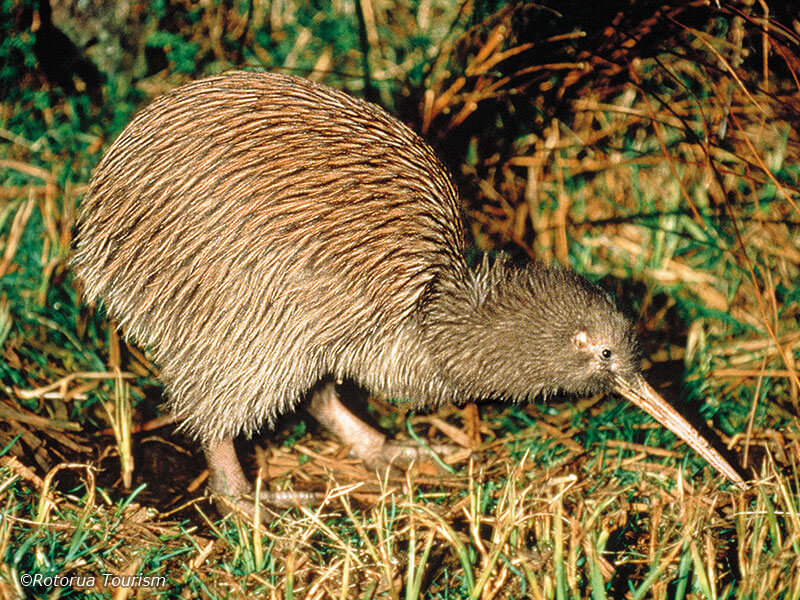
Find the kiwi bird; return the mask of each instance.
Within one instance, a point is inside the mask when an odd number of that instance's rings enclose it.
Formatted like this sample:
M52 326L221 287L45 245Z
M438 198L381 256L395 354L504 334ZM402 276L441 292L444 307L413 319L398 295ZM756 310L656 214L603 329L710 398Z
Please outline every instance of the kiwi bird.
M174 414L203 447L210 470L210 490L233 497L247 496L251 488L233 449L233 439L269 424L307 398L311 413L371 465L391 460L398 448L351 413L337 396L332 380L349 379L376 393L409 400L416 408L434 408L444 402L491 398L518 401L560 392L581 395L615 391L652 415L737 485L744 485L740 474L643 378L635 328L603 291L571 270L534 263L518 269L500 258L471 269L464 258L465 239L459 198L447 172L430 147L409 128L375 105L298 77L266 73L232 72L187 84L160 97L138 114L111 146L93 174L79 214L73 264L89 298L100 297L127 337L152 349Z

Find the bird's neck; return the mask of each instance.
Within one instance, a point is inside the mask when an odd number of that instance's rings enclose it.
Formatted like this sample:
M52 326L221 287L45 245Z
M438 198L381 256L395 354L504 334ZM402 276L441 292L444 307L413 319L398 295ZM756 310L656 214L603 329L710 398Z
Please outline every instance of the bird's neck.
M549 392L548 386L550 382L527 369L526 362L518 360L518 353L537 343L535 331L525 333L525 349L508 336L519 310L513 299L529 294L518 271L501 261L490 264L485 261L464 279L439 282L426 305L422 322L423 338L433 368L447 388L455 390L458 399L495 398L519 400Z

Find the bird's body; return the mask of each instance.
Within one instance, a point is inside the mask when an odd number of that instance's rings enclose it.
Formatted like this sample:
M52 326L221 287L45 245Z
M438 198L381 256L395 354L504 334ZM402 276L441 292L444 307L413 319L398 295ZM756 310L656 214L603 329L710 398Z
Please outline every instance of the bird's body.
M306 80L282 75L235 72L188 84L161 97L139 114L114 143L94 173L81 211L74 265L90 297L100 296L127 335L152 348L175 413L206 448L228 443L287 412L324 377L349 378L376 392L407 399L419 406L434 407L444 401L494 397L518 400L559 390L584 394L642 385L635 330L604 293L573 272L537 264L518 270L499 260L471 271L464 260L464 239L459 200L449 176L432 151L414 132L375 106Z
M91 296L100 296L127 334L152 347L176 411L201 439L218 439L249 431L285 412L322 376L354 377L370 387L403 397L413 397L427 364L414 330L418 306L436 278L468 279L469 272L462 258L463 240L456 195L432 152L413 134L373 106L298 78L235 72L182 87L146 108L112 146L93 178L85 201L75 264ZM447 397L444 382L431 382L424 390L423 402ZM417 357L400 372L394 367L410 356ZM423 180L423 170L435 176Z

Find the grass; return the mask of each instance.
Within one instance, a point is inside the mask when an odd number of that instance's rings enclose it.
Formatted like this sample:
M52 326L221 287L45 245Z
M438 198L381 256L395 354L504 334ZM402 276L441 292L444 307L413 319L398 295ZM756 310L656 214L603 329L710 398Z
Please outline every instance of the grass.
M0 51L10 60L0 73L0 486L0 596L5 597L235 597L302 598L775 599L800 599L800 488L797 471L800 334L800 152L797 18L788 3L768 2L755 8L636 2L620 15L604 7L454 5L448 2L325 4L318 10L290 1L273 5L169 2L145 12L130 33L149 62L107 70L102 103L93 99L91 83L75 73L72 92L47 77L23 3L3 3ZM89 307L67 266L75 209L95 163L139 106L179 83L236 64L302 73L379 101L426 136L449 165L463 194L476 248L566 262L604 286L637 315L651 383L745 465L755 483L746 493L734 489L642 412L615 398L560 398L518 406L472 405L421 416L373 398L373 416L391 432L464 448L447 459L454 472L443 477L423 463L401 477L380 480L347 456L347 450L296 419L243 449L252 474L262 473L265 486L326 491L322 505L274 514L265 526L219 516L202 494L206 472L196 444L175 433L146 350L127 345L101 311ZM101 575L163 577L155 588L105 585ZM47 586L44 577L96 577ZM38 576L41 583L22 585L25 575Z

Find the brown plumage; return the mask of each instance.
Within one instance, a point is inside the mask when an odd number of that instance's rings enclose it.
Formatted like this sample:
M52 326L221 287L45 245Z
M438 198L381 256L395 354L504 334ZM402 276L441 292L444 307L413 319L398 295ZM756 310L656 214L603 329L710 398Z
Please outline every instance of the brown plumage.
M73 266L85 283L87 297L100 297L127 335L152 349L174 411L188 430L203 442L214 471L213 449L286 413L324 377L349 378L376 392L432 408L444 401L492 397L518 400L561 390L581 394L616 390L652 413L737 482L743 480L697 433L648 387L640 375L639 352L633 327L602 291L571 271L534 265L514 270L501 259L470 271L465 261L459 200L447 173L428 146L416 134L376 106L299 78L274 74L234 72L187 84L161 97L140 113L113 144L95 171L81 209Z

